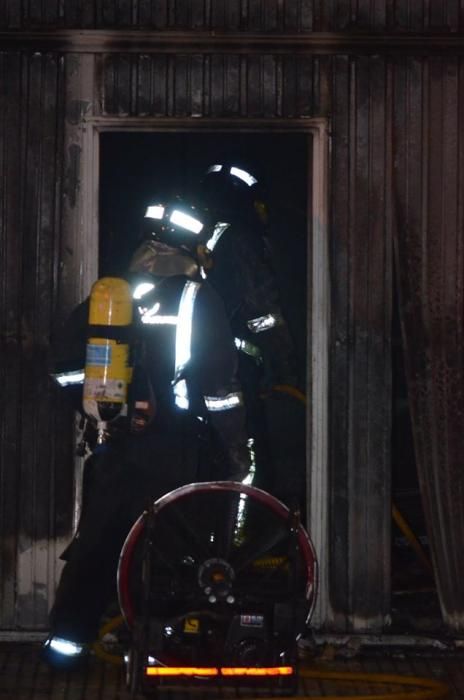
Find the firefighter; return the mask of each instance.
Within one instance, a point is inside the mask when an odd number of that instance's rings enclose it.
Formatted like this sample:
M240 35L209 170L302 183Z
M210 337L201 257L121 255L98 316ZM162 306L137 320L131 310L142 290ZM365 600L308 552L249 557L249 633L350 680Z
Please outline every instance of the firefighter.
M244 481L253 467L253 449L247 435L242 394L236 376L237 353L222 301L201 275L197 255L198 242L209 235L196 209L179 200L149 204L144 219L145 240L133 256L127 277L133 291L134 320L131 325L130 342L135 349L133 379L127 402L136 408L111 423L101 420L94 431L91 487L86 489L78 531L68 551L50 617L51 632L44 645L43 653L48 663L70 667L76 665L86 656L89 645L96 637L101 618L114 593L118 557L125 538L132 524L148 504L161 495L185 483L214 478ZM80 353L74 351L66 372L62 365L56 379L69 386L79 379L79 354L82 368L83 356L82 333L74 333L81 338ZM82 326L84 303L73 316L74 323Z
M239 374L246 401L250 433L256 437L257 461L257 476L255 483L293 506L297 503L304 506L305 438L305 418L304 395L299 387L301 381L296 364L294 342L282 310L280 294L267 235L268 213L263 184L249 168L239 161L220 159L210 165L202 177L198 195L213 221L213 234L205 245L210 258L206 265L207 278L224 302L239 353Z

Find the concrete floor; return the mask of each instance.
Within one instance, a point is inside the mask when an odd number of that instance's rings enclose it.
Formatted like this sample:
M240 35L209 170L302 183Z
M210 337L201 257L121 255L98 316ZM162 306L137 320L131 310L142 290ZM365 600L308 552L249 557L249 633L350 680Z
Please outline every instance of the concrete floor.
M129 700L130 695L125 686L123 668L92 657L86 667L77 672L70 673L51 671L39 658L39 643L2 642L0 646L0 700ZM327 672L337 671L357 673L387 674L415 676L440 680L449 684L451 700L464 700L464 653L408 649L404 650L380 649L363 653L358 652L351 658L341 658L335 647L325 644L314 651L302 650L301 669L317 669ZM301 678L297 697L336 696L366 696L393 694L403 691L415 691L413 687L367 682L352 682ZM160 691L159 698L166 700L188 700L192 698L217 698L222 697L249 698L278 697L272 687L265 690L248 692L235 690L219 691L216 687L208 692L204 690ZM413 694L414 700L428 696Z

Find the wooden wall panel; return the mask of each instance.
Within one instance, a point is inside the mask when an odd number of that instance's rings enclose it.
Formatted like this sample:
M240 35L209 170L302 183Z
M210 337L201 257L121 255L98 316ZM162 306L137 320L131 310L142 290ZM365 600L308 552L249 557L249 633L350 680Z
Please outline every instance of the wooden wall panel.
M0 55L1 78L0 83L1 106L0 113L0 127L2 174L9 173L9 178L3 178L0 203L1 221L1 253L0 257L1 273L0 287L1 291L0 313L1 317L1 348L0 377L3 399L1 408L0 471L1 476L0 497L0 618L4 626L13 625L15 610L16 568L18 531L17 524L18 518L17 499L19 491L19 466L21 455L21 408L17 398L20 394L22 362L21 353L21 289L22 253L20 192L22 171L18 159L21 148L21 132L18 117L21 106L21 55L13 53Z
M153 58L153 62L152 75L153 85L152 89L153 93L153 116L165 116L168 112L167 86L169 77L169 72L168 68L170 60L171 59L166 56L161 55Z
M339 56L334 62L333 126L334 140L332 190L332 310L330 470L331 506L331 604L334 620L354 631L386 625L390 593L389 568L389 438L390 408L387 397L391 394L390 369L390 334L391 312L389 297L391 291L389 241L385 215L387 136L387 65L384 59L346 59Z
M210 18L211 26L220 29L226 28L230 31L239 30L241 25L240 4L240 0L231 0L227 3L219 2L215 3L211 3L211 13Z
M350 173L352 167L350 157L350 109L333 109L331 128L337 137L333 139L331 164L333 175L331 179L331 200L338 203L329 210L331 236L330 243L331 275L331 303L332 309L330 351L330 370L331 374L329 393L330 416L329 431L329 460L331 464L329 486L331 493L329 504L330 531L328 556L330 564L329 570L332 579L329 585L332 623L334 627L343 629L346 624L346 612L349 608L349 587L347 566L349 510L349 495L347 485L349 457L348 451L349 409L350 346L349 327L350 305L350 267L352 251L349 233L353 197ZM351 98L351 61L348 57L338 56L333 61L333 104L350 106Z
M22 224L22 307L21 312L23 366L20 399L23 438L30 448L22 451L19 468L20 478L18 511L19 549L20 555L17 574L20 584L17 597L18 623L25 619L35 626L35 614L42 620L48 604L46 562L37 556L37 544L41 539L45 544L49 538L49 517L48 508L51 460L46 438L50 432L50 383L44 369L47 365L49 341L50 315L53 299L49 292L49 282L54 273L45 267L54 264L53 229L46 220L49 209L53 210L54 188L49 186L54 182L54 172L47 171L44 161L45 149L54 159L54 119L50 125L49 115L44 113L44 99L48 88L47 99L56 100L56 84L45 85L45 73L49 70L53 73L52 80L56 81L56 60L49 65L46 57L36 54L25 62L23 78L27 91L27 106L21 110L23 139L22 201L21 208L32 216L24 216Z
M402 303L400 308L405 342L405 358L419 478L443 616L450 630L461 631L464 623L464 600L461 582L464 572L460 551L464 537L463 505L464 501L464 481L462 473L462 436L464 428L463 301L464 272L463 259L463 200L462 176L464 152L460 130L464 101L463 60L435 57L427 61L410 60L398 63L395 77L397 156L395 173L397 210L396 233L396 257Z
M241 112L241 84L242 66L244 62L239 56L216 56L214 55L210 57L209 64L205 66L206 73L204 82L209 88L205 96L208 101L203 105L202 112L204 114L218 115L222 113L227 116L239 116ZM224 75L227 75L227 80L222 79ZM209 101L210 109L208 106Z
M0 28L21 28L25 29L53 27L107 29L138 27L159 30L169 29L182 30L201 29L221 31L274 32L300 33L316 31L371 31L406 32L429 31L447 33L463 30L464 19L460 0L301 0L67 0L63 2L59 0L0 0Z
M131 101L132 93L131 86L133 57L119 54L109 54L103 58L103 85L101 90L103 114L112 114L121 116L125 116L131 114Z
M108 116L167 116L184 117L188 116L249 117L291 117L316 115L314 101L318 98L313 93L314 81L318 79L314 74L314 59L310 56L277 56L266 54L257 56L180 54L174 56L156 55L141 56L124 54L108 54L98 58L102 114Z
M15 29L21 28L23 22L22 17L22 2L18 2L15 0L0 0L0 27Z
M58 122L63 113L59 87L62 79L62 60L56 56L36 54L30 56L4 55L2 65L7 71L4 82L6 92L2 101L2 153L5 165L2 204L2 328L1 377L5 410L2 416L2 436L0 452L1 508L0 513L1 569L2 591L0 613L2 627L43 626L55 585L58 551L70 533L72 512L72 460L69 449L50 440L50 435L71 435L70 414L55 397L47 372L50 356L50 336L57 304L57 279L59 227L59 169L62 155ZM66 479L56 479L56 471L67 467Z
M361 392L365 392L366 425L365 440L365 460L358 460L368 466L365 475L361 466L352 468L359 473L352 483L353 492L350 504L354 522L358 511L363 514L356 526L356 537L351 538L359 552L361 541L365 543L365 552L361 566L359 556L353 557L355 574L351 577L354 588L353 613L372 624L377 613L379 628L386 624L390 610L390 552L389 545L391 528L390 513L390 443L391 407L386 400L391 394L391 292L392 288L391 269L391 244L390 231L387 226L386 201L389 187L387 161L391 146L387 138L387 121L391 107L387 100L387 67L384 59L376 57L369 60L367 81L368 91L367 123L358 125L367 135L366 143L359 147L366 150L366 168L364 176L367 185L364 220L358 227L357 240L353 247L358 253L364 245L367 255L366 286L364 291L366 298L364 332L367 336L364 377L361 381ZM357 424L356 431L362 433L363 427ZM381 548L376 547L375 542L382 543ZM367 626L363 620L361 627ZM364 597L361 591L365 586Z

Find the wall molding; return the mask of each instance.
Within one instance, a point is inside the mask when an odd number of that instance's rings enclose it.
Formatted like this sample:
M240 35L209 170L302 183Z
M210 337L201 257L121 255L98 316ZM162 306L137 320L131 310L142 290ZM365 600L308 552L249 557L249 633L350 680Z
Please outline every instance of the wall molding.
M417 55L427 55L438 53L464 54L464 33L408 33L396 34L380 32L376 33L322 32L286 34L268 33L232 33L197 30L184 31L158 30L153 31L126 29L108 30L50 29L33 31L13 30L0 32L0 50L49 51L80 53L155 53L188 54L213 52L217 54L241 53L250 54L348 54L411 53Z

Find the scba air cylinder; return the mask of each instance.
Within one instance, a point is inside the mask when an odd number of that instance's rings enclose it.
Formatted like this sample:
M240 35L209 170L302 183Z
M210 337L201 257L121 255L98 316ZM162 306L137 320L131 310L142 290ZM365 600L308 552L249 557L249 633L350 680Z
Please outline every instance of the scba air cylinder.
M83 399L83 407L86 414L96 421L100 439L103 435L109 422L127 414L127 395L131 377L130 358L130 331L132 320L132 296L129 284L122 278L105 277L95 282L91 290L88 321L88 332Z

